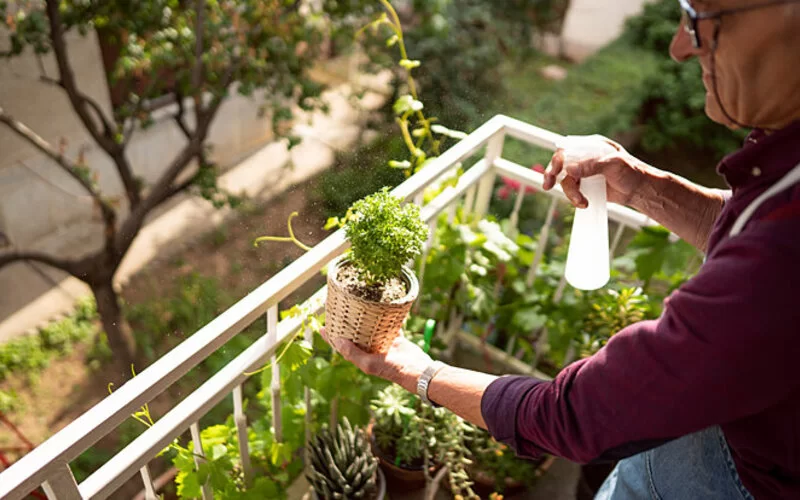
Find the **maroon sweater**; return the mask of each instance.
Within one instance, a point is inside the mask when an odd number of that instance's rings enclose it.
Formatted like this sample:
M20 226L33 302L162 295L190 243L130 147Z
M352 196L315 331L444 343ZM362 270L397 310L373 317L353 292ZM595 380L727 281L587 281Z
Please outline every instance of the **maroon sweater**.
M598 354L565 367L553 381L511 376L499 378L488 387L482 398L482 414L493 437L513 447L520 456L533 457L545 452L583 463L623 458L714 425L722 426L744 486L757 498L800 498L800 185L796 185L762 204L740 235L731 239L728 234L739 213L756 197L800 162L800 121L774 134L752 133L742 149L724 159L718 168L733 190L711 234L707 259L698 274L666 299L663 314L658 320L638 322L616 334Z

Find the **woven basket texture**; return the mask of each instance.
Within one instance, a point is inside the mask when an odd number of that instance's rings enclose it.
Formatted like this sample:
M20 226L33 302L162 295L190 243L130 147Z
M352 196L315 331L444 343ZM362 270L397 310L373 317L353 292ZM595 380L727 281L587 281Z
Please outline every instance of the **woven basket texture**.
M386 352L400 331L419 292L419 285L415 275L404 266L403 270L404 278L408 285L408 293L404 298L398 301L387 303L371 301L350 293L335 279L341 266L349 262L341 256L330 264L327 279L328 288L326 302L326 333L329 338L344 338L352 341L366 351L374 353L379 352Z

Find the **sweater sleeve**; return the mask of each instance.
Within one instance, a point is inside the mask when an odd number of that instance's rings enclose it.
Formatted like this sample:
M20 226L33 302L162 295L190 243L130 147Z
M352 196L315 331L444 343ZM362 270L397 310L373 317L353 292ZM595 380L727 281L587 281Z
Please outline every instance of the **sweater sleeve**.
M800 310L796 288L800 283L800 246L794 233L768 230L768 223L719 245L698 274L665 301L664 313L658 320L640 322L617 333L598 354L567 366L552 382L523 377L501 377L489 386L482 397L482 413L490 432L525 457L534 457L545 452L583 463L626 457L712 425L720 425L756 413L784 399L800 385L796 364L800 356L800 343L797 338Z

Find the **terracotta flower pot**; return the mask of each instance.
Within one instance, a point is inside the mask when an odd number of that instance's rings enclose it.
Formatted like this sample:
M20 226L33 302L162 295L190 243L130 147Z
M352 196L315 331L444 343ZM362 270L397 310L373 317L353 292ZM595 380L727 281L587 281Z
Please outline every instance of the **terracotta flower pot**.
M482 498L488 498L490 494L496 491L495 486L496 482L494 477L483 471L479 470L473 470L469 472L470 479L474 482L472 489ZM511 495L519 492L525 489L526 485L519 481L509 478L505 478L505 487L502 495Z
M488 498L491 493L495 492L495 486L496 482L494 477L485 471L473 466L468 472L471 480L474 482L473 489L481 498ZM532 485L528 483L509 478L505 478L503 495L508 496L519 493ZM555 461L555 457L549 456L540 459L536 462L534 475L537 479L547 473L552 465Z
M327 279L328 286L326 304L326 331L329 338L344 338L352 341L368 352L385 352L398 335L419 293L419 283L413 272L404 266L402 277L407 286L407 293L403 298L392 302L380 302L368 300L351 293L336 279L340 269L350 264L346 257L339 257L329 264Z

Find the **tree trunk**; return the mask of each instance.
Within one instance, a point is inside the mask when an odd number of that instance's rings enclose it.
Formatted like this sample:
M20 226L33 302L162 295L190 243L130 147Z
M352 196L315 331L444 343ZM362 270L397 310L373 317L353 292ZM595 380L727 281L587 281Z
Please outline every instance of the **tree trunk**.
M112 282L109 280L91 287L97 303L97 308L103 328L107 336L110 347L115 356L120 357L129 365L135 361L136 345L133 334L122 313L117 294L113 287Z

